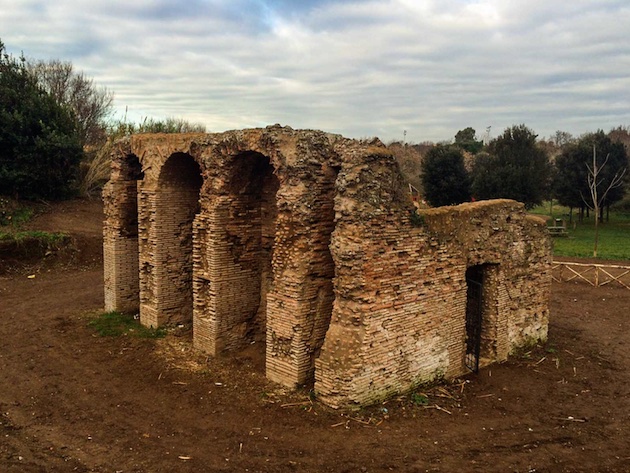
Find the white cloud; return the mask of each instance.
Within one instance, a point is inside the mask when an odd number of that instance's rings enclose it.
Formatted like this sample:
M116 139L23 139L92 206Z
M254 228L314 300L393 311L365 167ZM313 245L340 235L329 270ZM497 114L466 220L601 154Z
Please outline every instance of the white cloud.
M279 123L297 127L318 128L356 137L379 135L385 140L401 138L404 129L414 141L450 139L461 127L472 126L481 132L490 124L497 133L511 124L525 123L543 136L560 129L577 133L629 123L630 56L625 38L630 25L630 11L625 1L495 0L369 0L365 1L213 0L145 0L134 2L95 0L19 1L0 0L1 37L10 51L37 58L58 58L69 61L115 92L120 116L127 106L130 118L178 116L206 123L211 131Z

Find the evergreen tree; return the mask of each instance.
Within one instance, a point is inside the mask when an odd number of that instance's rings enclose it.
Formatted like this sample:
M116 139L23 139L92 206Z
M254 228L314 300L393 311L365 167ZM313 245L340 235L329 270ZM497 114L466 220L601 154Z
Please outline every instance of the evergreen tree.
M455 136L455 145L468 152L475 154L481 151L483 147L483 141L476 140L476 131L472 127L468 127L464 129L457 132Z
M51 199L65 197L74 190L82 149L74 117L70 111L62 107L46 92L39 87L36 80L28 71L23 57L17 59L7 53L3 44L0 40L0 194L10 195L27 198L46 198Z
M621 170L628 167L628 156L623 143L613 140L600 130L595 133L590 133L583 136L576 142L569 144L556 159L555 164L556 170L553 188L554 195L560 204L573 208L585 209L585 199L589 200L590 192L588 182L588 167L593 157L593 147L595 147L596 153L602 162L607 159L606 164L598 178L599 186L607 188L616 173ZM612 189L607 193L606 198L602 203L602 209L622 199L624 194L624 186Z
M437 145L428 151L422 162L422 181L426 200L432 207L457 204L470 200L470 182L468 174L464 166L464 158L461 150L454 146Z
M473 196L479 199L504 198L512 199L525 203L527 209L540 204L547 195L550 183L551 167L547 153L536 142L537 135L524 125L518 125L505 130L503 134L491 142L488 146L488 153L478 156L473 166L473 181L472 186Z

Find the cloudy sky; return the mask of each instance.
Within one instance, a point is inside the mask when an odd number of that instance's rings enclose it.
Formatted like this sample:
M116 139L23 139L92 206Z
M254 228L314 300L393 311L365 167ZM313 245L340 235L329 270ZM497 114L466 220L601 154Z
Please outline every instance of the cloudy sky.
M509 126L524 123L545 138L560 129L575 134L630 124L630 2L623 0L118 0L0 0L0 38L11 53L38 59L56 58L69 61L115 93L116 117L129 119L179 117L205 124L210 132L280 123L297 128L317 128L355 138L378 136L385 141L396 139L416 142L450 140L458 130L471 126L481 135L489 125L493 137Z

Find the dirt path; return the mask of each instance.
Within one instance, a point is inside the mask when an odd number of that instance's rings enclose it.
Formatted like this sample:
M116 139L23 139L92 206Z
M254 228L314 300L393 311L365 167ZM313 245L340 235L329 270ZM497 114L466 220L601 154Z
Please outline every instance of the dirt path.
M0 472L291 472L380 472L387 471L432 472L630 472L630 291L573 284L554 284L549 346L540 348L451 385L426 390L430 408L413 403L423 397L406 396L357 412L339 412L309 402L306 392L288 393L266 381L254 358L247 355L207 360L191 349L188 336L172 334L160 341L124 337L98 338L87 325L88 313L102 308L102 270L97 266L39 272L32 280L24 273L0 278Z

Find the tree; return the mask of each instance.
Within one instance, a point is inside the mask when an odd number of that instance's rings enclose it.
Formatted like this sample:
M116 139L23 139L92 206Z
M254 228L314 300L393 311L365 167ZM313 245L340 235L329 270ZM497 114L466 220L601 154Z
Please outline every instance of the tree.
M618 169L613 176L606 183L603 175L610 157L608 154L601 164L597 158L596 146L593 144L593 150L592 165L587 164L588 174L588 179L589 197L582 196L585 203L594 213L595 217L595 228L593 257L597 257L599 231L600 211L600 207L605 201L608 194L623 185L623 178L626 172L626 168Z
M36 79L39 85L53 97L60 105L68 107L73 111L78 124L78 130L82 144L86 146L93 146L102 142L105 137L107 117L111 114L113 107L113 94L104 87L97 87L92 79L87 77L81 72L75 72L72 63L58 60L41 61L31 61L28 65L28 70Z
M483 147L483 141L476 141L476 131L472 127L468 127L464 129L457 132L455 136L455 144L462 149L471 153L475 154L481 151Z
M585 161L581 154L579 146L572 144L561 153L554 161L555 173L555 177L552 186L552 194L557 199L559 204L570 208L572 213L572 209L576 208L580 210L579 216L581 221L586 206L581 196L588 194L586 174Z
M568 132L557 130L554 135L550 137L550 140L557 148L561 148L574 142L576 142L572 134Z
M588 166L592 164L593 146L599 156L608 156L607 166L600 171L598 178L601 182L599 186L608 187L618 170L628 167L628 159L626 149L622 143L614 141L602 131L584 135L577 141L565 147L563 151L555 160L556 176L553 187L554 195L561 205L581 209L580 217L584 216L583 212L587 207L583 197L590 195ZM623 185L613 188L608 192L599 209L600 220L603 215L603 210L623 198L624 190Z
M0 40L0 192L18 197L33 198L61 198L71 193L75 184L82 151L79 134L76 128L76 120L71 112L57 103L54 98L40 87L35 79L29 72L24 57L17 59L5 52L4 44Z
M608 133L608 137L614 142L619 142L623 144L627 153L630 148L630 126L619 126L614 128Z
M432 206L438 206L458 204L470 200L470 182L468 174L464 166L464 158L461 150L454 146L437 145L428 151L422 162L422 182L426 201Z
M473 196L479 199L508 198L523 202L528 209L540 204L547 195L550 179L551 167L547 153L536 142L537 135L523 124L506 129L503 134L490 142L487 148L488 153L478 155L473 165L472 180L472 186Z

